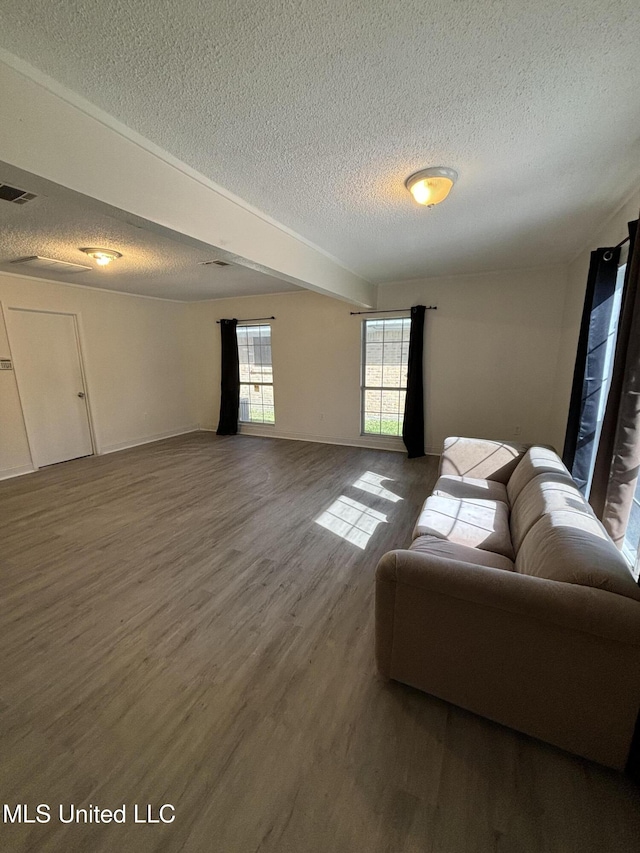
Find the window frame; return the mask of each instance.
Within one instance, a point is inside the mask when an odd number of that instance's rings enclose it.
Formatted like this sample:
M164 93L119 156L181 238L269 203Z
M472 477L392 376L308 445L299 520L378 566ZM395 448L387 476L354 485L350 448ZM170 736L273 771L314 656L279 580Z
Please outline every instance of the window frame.
M360 437L380 437L392 440L402 439L402 430L404 419L404 413L399 421L400 431L393 434L378 432L366 432L365 427L366 405L365 407L366 391L397 391L406 393L407 387L406 380L404 386L394 387L382 387L366 386L367 350L367 324L381 321L402 320L411 320L410 309L405 312L396 312L386 315L384 311L374 318L364 318L361 322L361 353L360 398ZM384 341L383 343L383 365L384 363ZM407 360L408 358L408 347L407 349Z
M595 464L612 376L620 317L622 308L622 300L624 283L628 261L628 243L622 249L618 263L617 278L614 297L605 365L605 372L602 378L602 390L600 395L598 417L596 425L595 447L585 491L586 498L590 494ZM632 501L632 506L628 524L623 541L621 551L636 581L640 573L640 536L633 542L628 538L629 528L635 508L637 514L640 509L640 480L639 478ZM637 521L635 527L637 532Z
M239 341L238 330L254 328L263 329L265 327L269 329L269 347L271 358L270 362L271 372L271 382L259 381L243 381L241 378L239 383L240 393L243 386L248 387L258 385L262 388L265 387L271 387L273 400L273 420L255 420L251 418L251 404L249 395L249 420L243 419L241 415L242 408L240 404L242 397L240 396L238 415L238 422L242 425L275 426L275 395L273 377L272 328L271 322L250 322L238 323L236 327L236 339L238 343L238 350L240 353L240 345ZM262 410L264 416L264 399L263 397ZM246 362L241 362L239 356L239 367Z
M598 409L593 447L593 453L590 463L589 472L584 492L586 498L588 499L590 494L597 455L606 408L612 378L619 323L622 304L622 298L627 262L626 254L622 252L618 265L616 277L616 284L613 297L605 357L602 376L599 377L601 383L598 393Z

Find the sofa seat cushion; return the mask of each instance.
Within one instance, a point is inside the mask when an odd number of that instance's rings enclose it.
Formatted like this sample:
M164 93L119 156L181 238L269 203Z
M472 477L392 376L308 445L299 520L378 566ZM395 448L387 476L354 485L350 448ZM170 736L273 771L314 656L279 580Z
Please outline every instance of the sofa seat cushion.
M546 513L557 510L564 510L578 512L593 518L593 511L574 482L561 473L544 473L536 476L523 488L511 508L510 523L511 535L515 552L517 553L526 535L536 522Z
M479 499L508 502L506 487L503 483L491 480L464 476L444 475L438 479L432 494L443 497L450 497L462 499Z
M640 601L640 588L634 580L623 556L617 549L598 520L593 516L573 511L559 510L549 512L537 521L526 535L517 555L515 566L517 572L542 578L601 589Z
M478 548L474 548L429 535L422 535L414 539L409 550L455 561L474 564L481 566L509 571L515 570L513 562L500 554Z
M431 495L426 501L414 529L413 538L424 535L430 535L466 546L494 552L500 554L512 560L514 555L509 528L509 513L507 505L503 502L477 499L460 499Z
M507 483L507 490L510 505L513 506L521 491L533 478L542 473L554 473L565 476L569 482L573 482L570 473L557 454L549 448L541 446L532 446L523 456Z

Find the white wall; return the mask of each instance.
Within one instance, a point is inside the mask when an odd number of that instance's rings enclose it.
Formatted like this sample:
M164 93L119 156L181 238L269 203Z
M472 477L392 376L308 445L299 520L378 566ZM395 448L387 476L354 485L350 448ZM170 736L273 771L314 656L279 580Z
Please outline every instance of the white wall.
M241 431L287 438L325 441L363 446L402 448L401 439L360 437L360 318L350 316L350 311L359 309L342 301L309 292L299 292L196 303L189 306L193 331L192 338L199 352L193 356L194 363L199 365L198 382L205 393L198 415L200 422L210 428L217 427L220 401L220 328L215 321L221 318L245 319L275 316L272 326L272 352L276 417L275 426L246 426Z
M187 306L183 303L125 295L0 273L0 298L5 314L13 307L69 312L78 314L89 397L98 449L104 452L197 428L197 388L190 367L190 332ZM31 467L26 434L16 385L15 371L0 371L0 477L21 473ZM5 325L0 321L0 357L9 356Z
M545 269L412 281L378 287L378 308L408 307L414 304L438 304L438 311L427 311L425 353L426 387L426 448L439 453L445 436L455 434L511 439L520 426L520 440L555 444L558 439L550 424L553 379L560 342L560 330L566 280L564 270ZM200 422L214 429L219 411L220 358L219 327L214 322L221 317L251 318L274 315L272 339L276 416L276 427L251 427L251 431L269 435L403 449L400 439L377 439L360 437L360 317L350 317L350 305L308 292L270 296L220 300L192 305L193 341L200 341L200 355L193 358L200 366L197 382L208 391L197 416Z
M640 189L636 189L629 198L590 241L588 245L569 266L568 272L566 296L562 318L562 334L554 387L552 424L554 433L558 436L559 448L563 446L577 345L586 287L591 251L599 247L616 245L628 235L627 223L638 218L640 209Z
M463 435L557 445L558 437L551 425L553 379L560 344L561 320L566 282L564 269L548 268L418 280L379 286L377 304L379 308L402 307L415 304L436 305L438 310L426 312L425 339L425 423L427 447L437 453L447 435Z
M276 426L247 426L246 431L282 437L402 449L401 440L360 436L360 400L361 318L349 316L353 305L309 291L186 304L124 295L0 274L0 302L7 306L69 311L80 314L88 382L99 450L106 451L202 426L214 430L218 421L220 377L220 330L215 320L225 317L250 318L274 315L272 347L275 382ZM376 307L384 309L434 303L439 309L427 312L425 333L426 419L426 448L437 453L446 435L459 434L549 443L561 450L589 257L587 250L567 269L549 268L419 280L378 286ZM0 477L27 470L31 465L13 372L0 371ZM591 242L593 246L616 243L626 235L626 223L638 215L640 192L636 193ZM5 328L0 322L0 357L6 354Z

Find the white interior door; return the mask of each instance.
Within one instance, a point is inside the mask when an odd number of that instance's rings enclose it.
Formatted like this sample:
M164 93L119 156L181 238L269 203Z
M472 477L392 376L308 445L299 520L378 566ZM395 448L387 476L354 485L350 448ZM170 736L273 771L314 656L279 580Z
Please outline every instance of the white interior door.
M39 467L93 454L93 450L79 349L75 317L69 314L10 309L7 314L11 347L29 442L34 463Z

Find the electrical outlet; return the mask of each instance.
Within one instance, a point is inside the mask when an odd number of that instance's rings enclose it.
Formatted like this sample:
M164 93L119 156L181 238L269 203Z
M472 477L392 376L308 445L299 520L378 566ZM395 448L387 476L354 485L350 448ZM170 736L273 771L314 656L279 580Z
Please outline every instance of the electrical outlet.
M521 434L521 426L518 426L518 425L514 427L514 431L513 432L514 436L520 436Z

